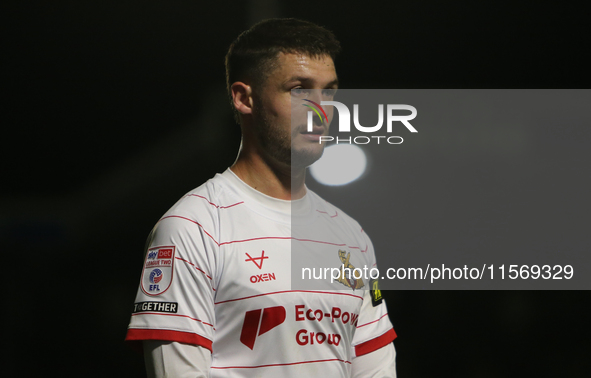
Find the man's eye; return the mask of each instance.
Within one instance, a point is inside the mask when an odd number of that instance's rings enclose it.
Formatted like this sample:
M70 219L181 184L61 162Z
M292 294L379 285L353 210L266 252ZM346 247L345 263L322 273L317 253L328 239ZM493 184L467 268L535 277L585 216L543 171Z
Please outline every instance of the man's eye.
M292 95L300 97L306 97L310 94L310 90L309 89L299 88L295 88L291 90Z
M324 89L322 92L323 97L327 97L331 98L335 96L337 90L335 89Z

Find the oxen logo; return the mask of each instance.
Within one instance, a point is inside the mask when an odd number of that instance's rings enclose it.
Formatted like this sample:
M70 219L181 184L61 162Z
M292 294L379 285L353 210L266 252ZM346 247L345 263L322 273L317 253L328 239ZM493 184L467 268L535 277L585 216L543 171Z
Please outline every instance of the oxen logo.
M265 252L263 249L261 256L259 257L251 257L249 253L245 253L247 257L249 258L244 260L247 261L251 261L259 268L257 269L262 269L263 265L263 261L266 259L269 259L269 256L265 256ZM257 260L261 260L258 262L257 264Z

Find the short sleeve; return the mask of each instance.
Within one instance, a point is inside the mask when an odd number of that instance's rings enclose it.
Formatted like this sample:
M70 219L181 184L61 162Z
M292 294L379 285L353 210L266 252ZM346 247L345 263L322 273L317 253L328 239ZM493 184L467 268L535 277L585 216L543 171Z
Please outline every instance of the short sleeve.
M150 235L142 268L142 274L126 338L127 341L150 340L173 341L205 347L211 351L215 324L214 308L216 259L218 246L212 235L213 222L205 225L188 216L174 215L167 215L160 220Z
M357 357L370 353L385 346L390 343L396 338L396 334L391 323L389 318L385 301L381 296L379 289L376 285L378 282L370 281L368 289L365 290L360 314L352 344L353 351L353 355ZM368 254L369 264L372 268L376 266L374 249L370 239L364 232L363 235L368 246L367 252Z

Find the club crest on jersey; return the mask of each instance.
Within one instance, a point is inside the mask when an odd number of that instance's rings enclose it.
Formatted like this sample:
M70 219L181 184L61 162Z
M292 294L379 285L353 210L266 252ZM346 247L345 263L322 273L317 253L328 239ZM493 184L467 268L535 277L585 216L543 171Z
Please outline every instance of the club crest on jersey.
M364 287L365 285L361 277L360 269L354 270L356 269L350 262L350 252L339 250L338 255L342 263L340 276L336 280L336 281L355 290ZM357 275L360 278L356 278Z
M145 258L144 268L142 273L141 284L142 291L147 295L154 296L164 293L171 285L173 277L173 270L175 250L175 246L162 246L148 249Z

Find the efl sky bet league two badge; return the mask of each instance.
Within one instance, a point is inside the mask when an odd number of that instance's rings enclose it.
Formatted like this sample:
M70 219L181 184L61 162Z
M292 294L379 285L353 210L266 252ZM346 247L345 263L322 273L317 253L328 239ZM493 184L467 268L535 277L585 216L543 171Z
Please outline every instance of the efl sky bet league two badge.
M175 247L173 246L162 246L148 249L145 258L144 268L142 273L141 284L142 289L145 294L152 296L158 295L163 293L169 288L173 278L173 270Z

